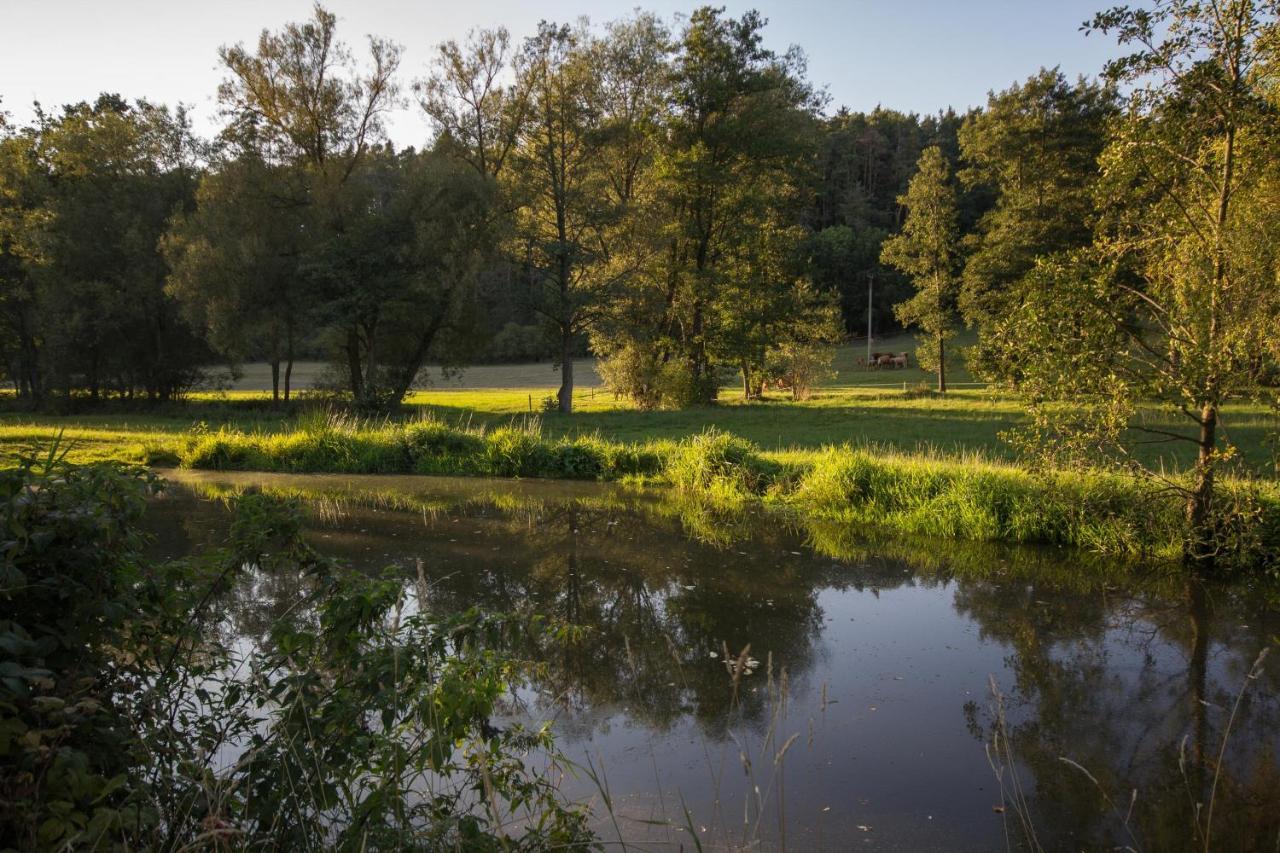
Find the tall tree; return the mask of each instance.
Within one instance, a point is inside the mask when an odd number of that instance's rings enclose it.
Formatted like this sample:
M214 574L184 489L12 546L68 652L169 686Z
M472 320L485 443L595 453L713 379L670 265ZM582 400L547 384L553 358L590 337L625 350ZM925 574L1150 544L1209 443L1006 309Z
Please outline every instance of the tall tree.
M43 394L43 379L40 362L41 324L37 308L35 270L41 265L40 233L48 212L44 205L47 189L47 176L39 160L37 132L33 127L14 133L0 121L0 329L0 363L13 384L19 399L38 403Z
M651 202L646 183L655 153L654 137L660 121L665 81L666 32L651 15L610 23L603 36L547 24L526 44L524 66L529 111L509 176L512 196L519 201L516 241L537 282L533 304L548 325L556 344L561 375L558 403L561 412L572 411L575 351L582 337L596 326L610 296L618 292L650 254L641 218Z
M946 392L946 343L954 334L959 240L956 192L947 162L939 147L926 148L920 158L917 174L911 179L907 192L900 200L907 212L902 231L884 243L881 260L910 276L916 288L916 295L896 308L899 320L905 324L917 326L923 334L925 347L917 351L922 367L937 371L937 391Z
M308 286L301 267L308 245L305 237L310 230L307 206L298 200L303 189L297 171L288 166L267 164L252 149L217 165L203 176L196 197L196 209L176 219L162 246L170 267L169 289L183 305L186 315L220 353L232 361L265 358L271 368L273 401L290 400L292 369L300 342L311 330L316 295Z
M473 287L477 273L497 241L493 181L438 153L393 152L382 148L372 153L342 188L344 229L321 242L305 261L322 303L321 310L331 328L341 335L346 348L341 369L358 405L387 409L400 404L430 357L447 366L465 354L473 315Z
M338 183L349 176L370 146L381 138L383 115L395 105L398 92L395 77L402 52L398 46L386 40L369 36L369 66L361 70L347 46L336 38L336 17L316 3L311 21L287 24L278 34L263 30L254 53L239 44L219 49L220 59L232 76L219 86L219 99L233 124L253 124L270 156L305 164Z
M667 209L662 263L649 268L612 319L608 355L616 368L610 375L633 377L624 384L629 393L663 384L667 403L707 402L715 398L719 383L717 359L741 328L733 311L753 282L777 284L777 277L759 275L760 264L745 262L755 247L770 246L768 254L780 259L777 248L787 241L805 206L817 143L816 113L822 98L804 81L804 57L796 50L780 56L762 47L763 18L752 11L735 20L714 7L695 10L678 41L672 72L672 107L657 168L661 177L660 196Z
M1114 35L1134 51L1107 66L1109 78L1130 88L1129 102L1102 157L1099 235L1091 252L1040 265L1020 291L1000 329L1001 341L1019 367L1014 381L1032 398L1037 434L1056 437L1058 447L1110 451L1146 475L1162 474L1139 467L1127 453L1135 436L1193 446L1195 461L1188 479L1164 477L1167 487L1183 495L1188 533L1185 552L1190 561L1208 566L1233 529L1222 521L1235 515L1229 501L1218 501L1215 485L1219 468L1236 453L1221 432L1223 403L1256 392L1258 371L1280 331L1280 293L1276 249L1280 228L1275 201L1278 144L1276 107L1268 98L1279 3L1230 0L1196 3L1161 0L1141 9L1122 7L1098 14L1091 27ZM1138 413L1141 401L1156 401L1185 419L1186 430L1149 424ZM1062 398L1073 401L1070 408L1051 405Z
M58 117L40 113L26 137L33 146L24 156L25 167L38 171L43 188L24 222L37 230L21 242L39 247L39 262L27 268L34 288L40 374L36 386L66 396L82 390L95 399L112 393L130 397L140 393L153 400L173 398L199 377L199 362L208 355L163 287L167 269L157 247L171 216L188 208L194 195L196 149L185 115L141 101L131 104L114 95L102 95L94 102L67 106Z
M369 37L367 64L359 65L346 45L336 38L336 17L317 3L310 21L288 24L276 33L264 30L253 53L241 45L221 48L220 57L231 76L219 87L219 99L230 121L227 136L255 139L255 147L266 162L295 168L305 183L301 198L312 210L312 238L332 253L350 228L346 216L360 211L349 202L358 193L347 186L373 148L383 139L383 115L397 103L398 90L395 78L400 59L400 48L387 40ZM371 345L355 317L329 316L340 327L341 347L351 394L360 402L371 391L363 380L367 364L358 364L361 351ZM337 252L349 261L340 267L353 277L337 285L326 272L326 285L354 293L371 284L363 278L361 265L350 262L356 247L354 243Z
M1097 160L1105 144L1107 124L1117 113L1113 88L1081 79L1072 85L1058 69L1044 69L1024 82L989 96L986 109L968 117L959 132L959 147L965 168L958 174L965 187L986 189L995 195L995 205L978 221L964 269L959 304L967 324L979 331L979 344L968 352L969 361L979 372L991 375L1008 366L997 349L988 348L986 332L994 319L1004 315L1011 285L1033 268L1037 258L1090 245L1096 218L1094 189L1098 179Z
M523 51L512 51L509 32L503 27L470 31L464 44L449 39L438 46L429 76L414 85L420 107L430 120L437 134L437 144L468 163L482 175L498 178L517 143L528 109L527 79L522 69Z

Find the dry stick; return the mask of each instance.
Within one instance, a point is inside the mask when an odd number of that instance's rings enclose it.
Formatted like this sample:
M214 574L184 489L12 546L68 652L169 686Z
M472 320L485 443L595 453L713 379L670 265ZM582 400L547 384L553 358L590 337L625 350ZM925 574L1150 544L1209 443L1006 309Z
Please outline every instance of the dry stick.
M1225 729L1221 743L1214 775L1211 786L1204 831L1204 850L1209 853L1213 813L1217 787L1221 774L1226 748L1234 721L1250 681L1256 680L1261 673L1261 667L1270 650L1264 647L1259 653L1244 680L1238 693Z

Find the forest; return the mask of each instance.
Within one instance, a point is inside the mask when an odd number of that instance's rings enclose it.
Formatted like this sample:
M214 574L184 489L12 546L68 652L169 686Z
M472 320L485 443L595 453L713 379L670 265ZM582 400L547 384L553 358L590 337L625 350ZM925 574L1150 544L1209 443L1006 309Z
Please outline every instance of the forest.
M462 43L447 42L411 82L394 43L374 39L363 52L342 44L334 16L318 6L312 20L264 33L257 46L223 48L226 81L217 94L226 126L214 140L194 137L185 110L109 94L38 115L30 126L3 128L0 259L4 334L0 361L19 398L37 405L66 397L171 399L199 385L209 364L271 363L275 396L289 399L291 363L302 356L333 363L332 386L366 408L394 408L414 385L423 365L553 359L564 368L561 408L571 407L574 360L589 353L602 358L610 384L643 406L681 406L715 399L724 372L735 371L750 398L770 374L816 370L830 345L868 329L867 279L877 290L870 328L886 334L913 320L893 309L913 293L909 270L881 260L882 246L906 221L906 191L924 150L937 148L956 177L957 236L975 241L972 290L1000 291L1036 257L1085 244L1090 187L1077 167L1098 157L1106 121L1117 109L1114 90L1047 70L992 97L989 108L967 116L835 111L806 75L803 53L776 54L762 47L765 20L702 8L677 32L646 12L595 28L546 25L521 41L500 29L475 31ZM1003 233L1026 200L1008 176L1048 167L1038 178L1055 196L1031 235ZM387 112L403 107L425 111L437 133L419 149L394 150L381 130ZM1023 257L1000 261L1012 243Z

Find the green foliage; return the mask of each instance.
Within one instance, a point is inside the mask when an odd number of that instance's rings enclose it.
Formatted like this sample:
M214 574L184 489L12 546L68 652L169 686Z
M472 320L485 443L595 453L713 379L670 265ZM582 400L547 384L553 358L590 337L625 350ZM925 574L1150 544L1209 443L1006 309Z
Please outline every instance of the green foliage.
M1058 69L1044 69L1024 82L989 97L986 109L969 117L958 132L963 168L959 176L967 188L987 187L995 194L995 206L983 216L969 240L971 250L965 263L959 304L967 323L980 331L978 345L967 352L970 362L986 375L999 375L1013 367L997 343L989 348L987 331L1014 303L1013 284L1032 270L1037 259L1089 245L1097 215L1095 190L1098 176L1097 159L1106 143L1106 126L1117 114L1114 89L1082 78L1072 85Z
M0 836L20 849L178 849L215 839L234 848L390 849L411 846L496 850L594 846L583 809L565 804L539 763L559 761L547 731L495 730L488 723L499 697L521 678L525 665L503 652L517 634L537 643L573 642L578 633L540 621L507 619L470 612L442 618L433 615L400 578L368 579L326 562L301 541L298 503L251 492L239 496L227 548L190 563L151 563L136 525L154 479L116 466L67 467L52 453L0 473L3 527L0 531L0 642L6 653L0 672L0 789L7 807L0 814ZM304 597L270 628L271 641L247 657L220 643L214 602L240 572L297 573ZM212 763L220 752L240 756L225 769Z
M247 470L403 472L612 480L647 477L667 483L693 523L699 524L710 538L716 524L733 525L736 514L758 500L802 510L805 514L852 521L865 528L948 539L1064 545L1099 553L1163 559L1176 557L1188 523L1176 497L1187 475L1170 475L1166 484L1131 479L1121 472L1092 469L1042 470L997 463L976 455L958 459L900 455L848 446L827 448L816 456L794 461L769 458L755 444L713 427L677 442L622 444L595 436L548 439L534 426L514 425L486 432L461 430L430 420L408 425L365 426L345 421L349 445L380 444L355 466L348 455L294 457L294 440L252 435L210 435L193 441L183 465ZM1273 564L1280 534L1280 493L1270 484L1234 479L1223 484L1224 536L1221 559L1226 564L1257 567ZM403 468L383 468L381 460L398 460Z
M921 367L937 372L939 392L946 391L946 341L955 335L956 272L959 252L958 209L949 167L940 148L930 147L922 153L917 174L911 179L907 193L899 200L908 210L902 232L886 241L882 251L882 262L895 267L911 277L916 289L915 296L894 308L899 320L906 325L917 325L922 332L923 346L916 351Z
M756 446L740 438L712 428L677 444L668 455L664 467L664 475L675 491L685 496L705 500L715 505L741 505L750 497L760 495L770 483L777 466L762 459Z
M1264 81L1271 67L1268 46L1275 37L1274 15L1248 1L1220 5L1158 4L1151 10L1120 7L1097 15L1092 28L1114 34L1134 51L1107 66L1111 82L1129 84L1127 110L1108 126L1108 139L1099 159L1097 232L1091 247L1039 260L1015 290L1009 309L986 334L1004 353L1006 380L1030 399L1034 423L1024 442L1073 459L1118 459L1138 475L1160 481L1183 494L1187 519L1186 557L1208 565L1234 536L1234 501L1217 497L1217 474L1235 462L1236 449L1223 437L1222 408L1227 401L1257 394L1262 367L1272 356L1280 325L1280 290L1276 286L1276 155L1280 129L1274 94ZM1197 449L1194 478L1176 481L1132 461L1132 450L1142 441L1183 442ZM1136 414L1142 402L1155 402L1185 416L1174 428L1152 427Z
M33 405L56 395L64 406L81 393L92 398L145 396L149 401L174 399L190 389L199 378L199 364L209 355L203 341L182 318L177 303L165 293L166 264L156 249L172 215L192 205L196 174L192 162L197 150L184 113L103 93L95 102L69 105L57 116L40 112L34 125L0 139L0 312L6 331L0 354L8 357L18 393Z
M665 140L654 163L653 190L665 207L659 241L593 332L593 348L607 359L620 359L619 369L611 370L613 387L648 407L710 402L716 396L718 366L726 363L745 370L747 386L762 367L771 332L804 317L799 301L789 297L801 278L795 268L804 231L797 226L818 140L817 114L820 98L804 79L799 53L776 54L762 47L760 34L765 21L754 11L732 19L720 9L705 6L693 12L678 40L670 69L672 108L665 117Z
M507 477L545 477L575 479L614 479L655 474L662 467L658 452L586 436L551 439L544 436L538 421L524 421L491 429L454 427L430 418L407 422L367 421L337 414L303 420L296 431L276 434L247 434L227 430L189 435L179 456L184 467L223 470L252 470L296 472L407 473Z

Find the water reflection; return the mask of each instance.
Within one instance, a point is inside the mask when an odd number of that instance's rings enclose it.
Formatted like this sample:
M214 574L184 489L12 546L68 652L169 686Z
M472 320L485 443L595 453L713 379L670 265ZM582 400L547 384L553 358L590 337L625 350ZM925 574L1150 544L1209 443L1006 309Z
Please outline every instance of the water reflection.
M250 486L300 494L315 508L309 534L321 550L372 571L396 564L410 581L421 571L433 608L543 613L593 629L584 644L521 650L543 663L537 678L511 698L510 714L555 721L565 751L606 775L623 838L688 844L690 830L712 845L754 840L801 849L989 850L1006 844L1030 850L1002 791L984 751L995 731L988 677L1004 692L1008 740L1037 841L1045 849L1193 850L1210 849L1275 850L1280 843L1279 658L1247 680L1254 658L1280 635L1280 619L1261 593L1242 586L1201 584L1053 551L885 540L837 525L758 514L720 523L649 495L593 485L371 478L204 477L196 478L152 508L159 549L178 554L223 536L228 517L217 496ZM304 596L300 578L265 572L228 600L228 628L256 642ZM760 667L733 683L724 660L749 646ZM574 795L599 797L598 783L582 778L566 783Z

